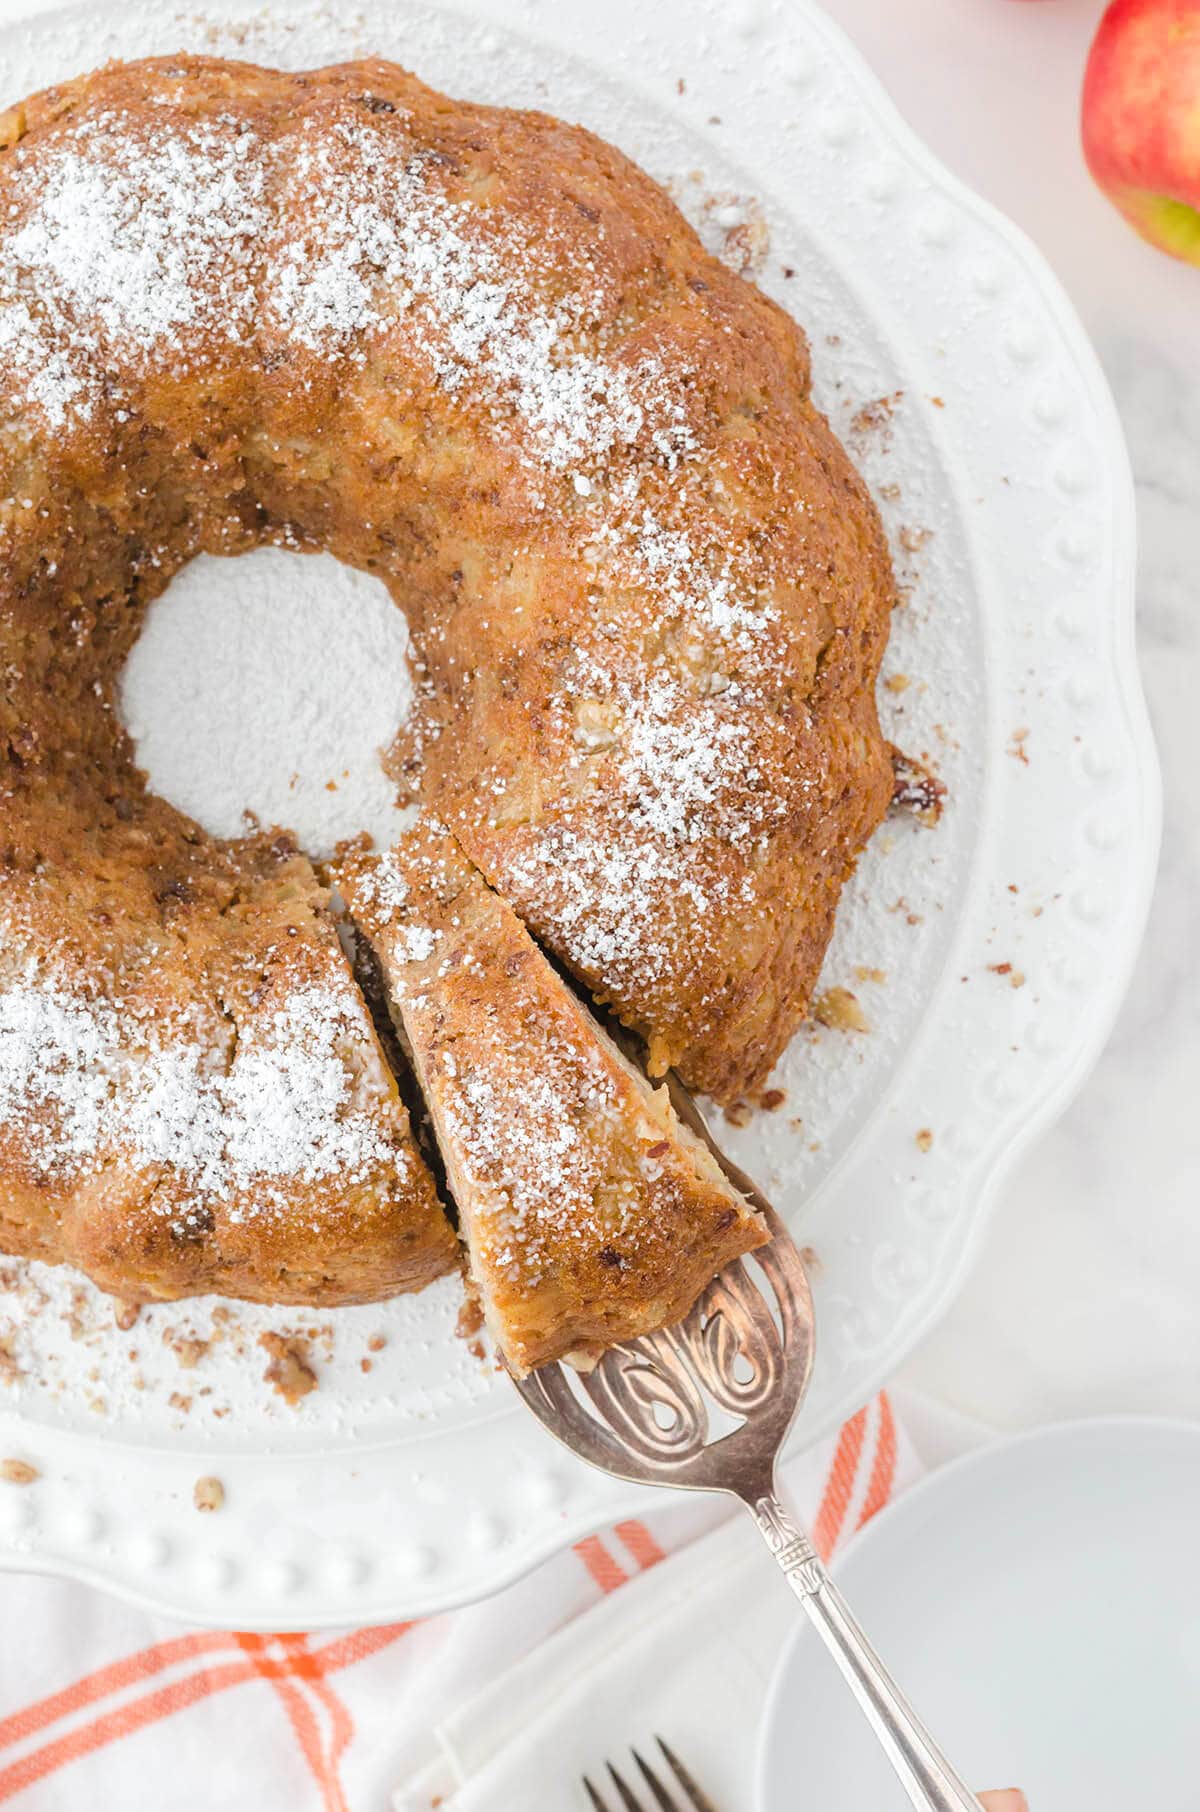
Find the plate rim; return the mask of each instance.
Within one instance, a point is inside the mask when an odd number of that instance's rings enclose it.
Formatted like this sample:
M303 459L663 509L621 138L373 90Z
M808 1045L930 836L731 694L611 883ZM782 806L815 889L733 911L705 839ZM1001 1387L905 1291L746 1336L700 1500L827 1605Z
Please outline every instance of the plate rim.
M1118 693L1130 732L1143 816L1143 856L1120 962L1109 967L1103 1011L1089 1047L1081 1048L996 1155L981 1188L977 1208L953 1266L948 1268L941 1289L907 1332L905 1357L940 1322L958 1293L995 1214L1001 1188L1017 1161L1061 1116L1076 1097L1105 1050L1130 986L1142 945L1158 872L1162 841L1163 795L1162 772L1143 684L1136 639L1138 538L1135 482L1123 425L1097 350L1069 294L1040 247L1018 224L949 168L911 126L875 70L846 31L813 0L789 0L793 9L805 14L848 64L905 151L954 201L994 228L1021 257L1022 265L1054 317L1107 423L1106 446L1117 470L1121 514L1113 549L1110 621L1122 645L1124 660L1117 665ZM869 1386L845 1403L846 1416L870 1399L903 1360L872 1367Z

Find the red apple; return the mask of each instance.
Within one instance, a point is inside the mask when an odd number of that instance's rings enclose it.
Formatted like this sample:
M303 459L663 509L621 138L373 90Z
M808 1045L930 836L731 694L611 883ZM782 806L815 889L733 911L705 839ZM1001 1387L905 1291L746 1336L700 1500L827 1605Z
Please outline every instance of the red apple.
M1103 16L1089 55L1084 81L1082 108L1083 148L1089 168L1100 188L1145 239L1176 257L1200 266L1200 0L1112 0Z

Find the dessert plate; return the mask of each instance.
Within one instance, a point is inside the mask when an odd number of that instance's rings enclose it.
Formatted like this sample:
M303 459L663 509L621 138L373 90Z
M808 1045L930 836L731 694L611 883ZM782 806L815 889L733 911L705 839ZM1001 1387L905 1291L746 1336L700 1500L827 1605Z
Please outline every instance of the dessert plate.
M373 52L398 59L450 94L546 109L594 127L671 187L710 245L797 314L813 340L817 394L881 501L903 591L880 697L888 734L939 771L948 799L936 829L899 817L878 834L845 898L825 971L826 1023L798 1036L775 1078L774 1109L716 1129L810 1250L818 1329L817 1369L797 1440L814 1440L860 1403L906 1354L953 1295L1007 1166L1078 1085L1105 1038L1131 968L1147 907L1158 838L1158 779L1133 654L1133 492L1115 412L1087 339L1041 259L1012 227L954 181L915 140L845 40L815 10L777 0L610 0L473 0L461 7L373 0L353 9L306 0L273 11L254 0L217 0L198 11L105 1L11 20L2 30L8 99L107 60L187 48L299 68ZM562 1456L455 1327L454 1285L371 1308L306 1314L206 1303L158 1306L121 1329L110 1304L70 1275L14 1264L0 1273L0 1452L39 1469L33 1486L0 1486L0 1565L68 1573L185 1617L245 1627L307 1627L425 1613L492 1591L570 1539L650 1501ZM221 1511L199 1515L193 1488L213 1476L225 1487Z
M1121 1418L1067 1424L984 1449L940 1470L881 1514L854 1542L834 1571L881 1653L969 1781L1023 1786L1032 1805L1062 1812L1123 1812L1131 1806L1187 1812L1196 1806L1194 1708L1200 1665L1200 1588L1194 1564L1194 1508L1200 1488L1200 1428L1183 1423ZM828 1812L903 1812L909 1802L874 1745L862 1741L858 1714L813 1632L798 1624L771 1685L759 1757L757 1812L794 1812L803 1780L804 1803Z

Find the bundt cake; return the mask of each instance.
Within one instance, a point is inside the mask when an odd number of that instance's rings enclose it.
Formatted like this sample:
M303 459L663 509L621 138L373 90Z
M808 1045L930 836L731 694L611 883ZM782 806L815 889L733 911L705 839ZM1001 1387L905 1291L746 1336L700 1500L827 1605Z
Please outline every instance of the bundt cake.
M0 1247L71 1261L131 1298L203 1290L331 1304L416 1287L454 1263L456 1248L311 866L284 833L218 841L149 792L116 709L118 679L146 606L197 551L233 555L262 542L323 550L383 578L409 619L419 702L389 759L399 790L445 824L487 883L573 976L647 1041L650 1063L726 1100L763 1079L806 1009L844 879L886 806L892 780L872 697L893 594L887 554L871 500L810 396L806 344L790 317L710 256L658 185L600 140L553 118L450 101L380 60L297 74L185 55L105 68L0 113ZM722 1250L700 1218L654 1287L675 1305ZM639 1097L630 1137L653 1115Z
M677 1121L664 1087L654 1088L616 1047L538 948L521 923L450 840L431 826L403 838L387 855L341 869L338 879L358 928L366 934L382 968L398 1030L430 1112L468 1255L469 1273L496 1345L515 1375L562 1356L584 1364L607 1346L679 1320L718 1270L768 1237L757 1214L729 1184L705 1145Z

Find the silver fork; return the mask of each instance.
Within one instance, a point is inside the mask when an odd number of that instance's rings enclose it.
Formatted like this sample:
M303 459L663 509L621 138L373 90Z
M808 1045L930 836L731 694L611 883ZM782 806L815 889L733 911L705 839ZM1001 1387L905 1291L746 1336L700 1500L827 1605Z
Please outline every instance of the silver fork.
M714 1804L702 1791L688 1770L660 1736L655 1741L678 1787L665 1785L660 1771L656 1773L635 1748L630 1751L643 1781L653 1795L653 1806L637 1797L613 1763L607 1763L607 1772L618 1795L622 1812L687 1812L717 1812ZM583 1784L594 1812L610 1812L610 1805L585 1774Z
M579 1373L560 1364L544 1366L516 1384L522 1398L546 1428L577 1455L614 1476L651 1485L723 1491L742 1500L812 1623L827 1645L916 1808L924 1812L983 1812L979 1803L956 1774L883 1666L804 1533L776 1493L775 1462L808 1384L813 1362L813 1304L801 1256L782 1222L752 1182L719 1149L688 1092L674 1077L667 1079L676 1113L706 1143L732 1182L761 1212L772 1234L770 1243L721 1272L681 1324L609 1349L591 1372ZM754 1280L752 1265L768 1288Z

